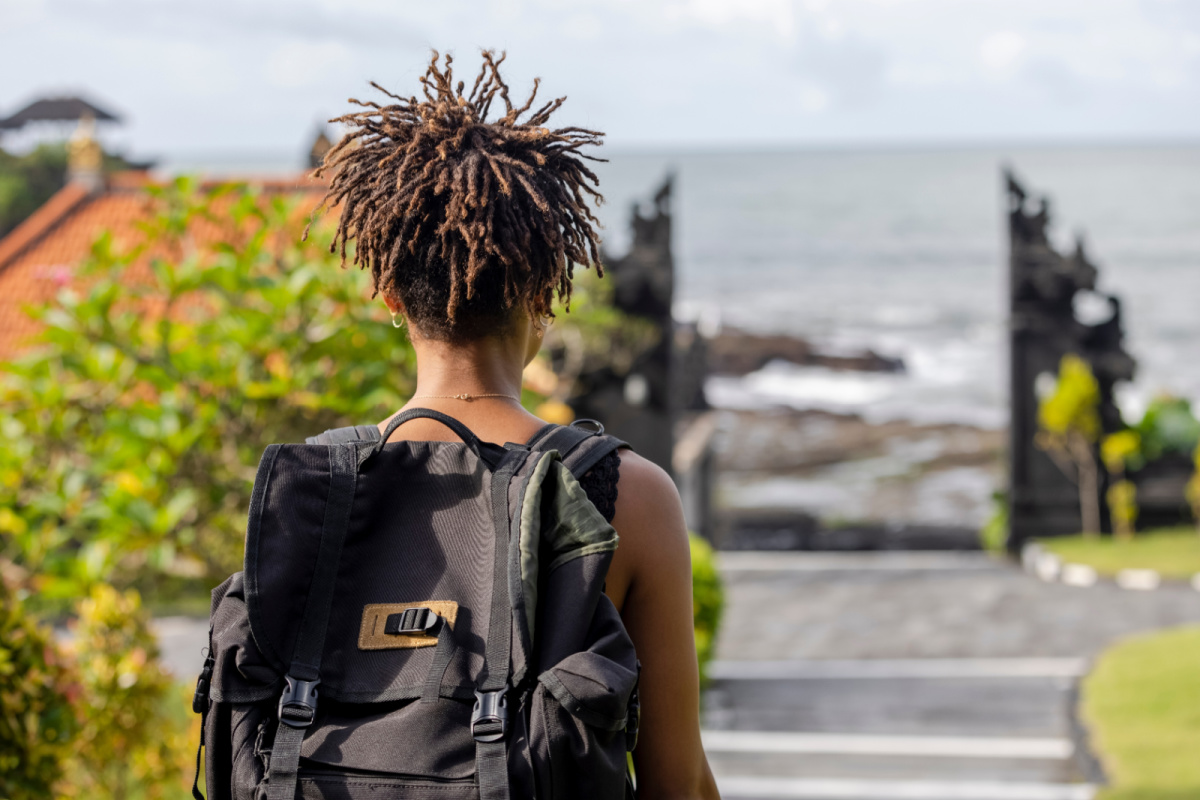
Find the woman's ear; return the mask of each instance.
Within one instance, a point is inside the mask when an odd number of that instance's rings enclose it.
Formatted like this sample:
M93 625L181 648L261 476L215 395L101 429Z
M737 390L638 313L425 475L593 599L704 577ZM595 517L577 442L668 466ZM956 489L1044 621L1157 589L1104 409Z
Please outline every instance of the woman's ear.
M404 306L400 299L388 293L382 293L383 300L388 309L393 315L398 314L404 314L405 312Z

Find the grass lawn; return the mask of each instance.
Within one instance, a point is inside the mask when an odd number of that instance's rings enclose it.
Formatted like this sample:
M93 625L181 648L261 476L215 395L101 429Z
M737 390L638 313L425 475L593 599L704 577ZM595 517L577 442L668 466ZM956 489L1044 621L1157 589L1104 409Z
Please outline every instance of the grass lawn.
M1074 536L1049 538L1039 542L1046 550L1059 556L1065 562L1089 565L1102 575L1111 576L1123 568L1154 569L1167 578L1188 579L1200 572L1200 536L1194 527L1159 530L1136 534L1132 540L1120 541L1110 537L1092 537Z
M1097 800L1179 800L1200 798L1200 679L1200 627L1188 627L1142 636L1121 642L1104 653L1083 685L1082 714L1112 785L1100 794Z

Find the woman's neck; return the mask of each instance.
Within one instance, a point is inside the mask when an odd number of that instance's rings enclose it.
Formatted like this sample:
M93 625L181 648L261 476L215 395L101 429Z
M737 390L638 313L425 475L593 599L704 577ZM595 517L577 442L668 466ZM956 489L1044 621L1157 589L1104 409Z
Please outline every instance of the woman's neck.
M515 337L489 337L462 343L449 343L435 340L417 339L413 342L417 363L417 381L414 396L497 395L520 398L523 371L525 364L525 343L514 341Z

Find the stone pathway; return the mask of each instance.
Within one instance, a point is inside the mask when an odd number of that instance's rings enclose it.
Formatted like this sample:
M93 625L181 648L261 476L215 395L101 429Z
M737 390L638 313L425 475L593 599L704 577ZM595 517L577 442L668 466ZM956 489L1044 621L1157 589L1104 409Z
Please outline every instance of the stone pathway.
M729 601L705 710L705 743L724 798L791 798L881 800L1081 800L1094 796L1085 753L1077 752L1069 715L1075 683L1086 672L1089 659L1115 638L1150 629L1200 621L1200 593L1184 589L1139 594L1108 587L1081 589L1044 584L981 553L725 553L720 556Z

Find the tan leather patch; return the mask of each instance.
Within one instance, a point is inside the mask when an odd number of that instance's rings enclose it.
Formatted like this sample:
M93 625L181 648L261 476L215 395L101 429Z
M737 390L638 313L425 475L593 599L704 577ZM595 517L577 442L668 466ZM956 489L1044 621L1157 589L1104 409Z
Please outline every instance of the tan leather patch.
M458 605L455 601L422 601L422 602L387 604L367 604L364 609L358 644L360 650L405 649L435 646L438 640L435 636L421 635L390 635L383 633L388 616L413 608L428 608L441 617L453 628L456 620Z

